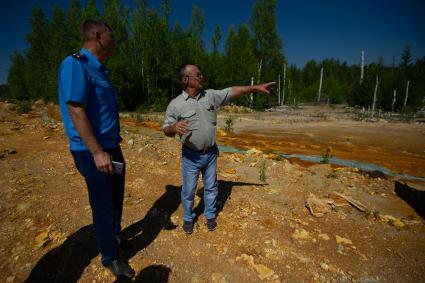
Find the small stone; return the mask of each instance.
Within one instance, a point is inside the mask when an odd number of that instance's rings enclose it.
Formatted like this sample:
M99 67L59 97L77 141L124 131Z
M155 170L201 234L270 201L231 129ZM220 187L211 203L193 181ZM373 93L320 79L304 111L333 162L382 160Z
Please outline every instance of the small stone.
M319 264L321 265L320 266L323 270L327 271L329 268L328 264L327 264L323 262Z
M266 279L274 275L274 271L266 266L262 264L257 264L259 265L254 265L255 270L258 272L258 277L262 280Z
M302 240L309 239L310 237L309 233L304 229L296 229L294 233L292 234L292 238L298 240Z
M229 168L225 170L225 173L230 174L236 174L236 169L234 168Z
M400 227L400 228L405 226L405 225L400 219L396 218L395 219L390 221L390 224L395 227Z
M320 233L318 236L319 239L321 240L325 240L326 241L330 240L330 238L327 234L323 233Z
M353 244L351 240L346 238L341 237L337 235L335 235L335 237L337 244L347 244L351 245Z
M337 245L337 251L338 253L343 254L344 249L344 245L340 243L340 244Z

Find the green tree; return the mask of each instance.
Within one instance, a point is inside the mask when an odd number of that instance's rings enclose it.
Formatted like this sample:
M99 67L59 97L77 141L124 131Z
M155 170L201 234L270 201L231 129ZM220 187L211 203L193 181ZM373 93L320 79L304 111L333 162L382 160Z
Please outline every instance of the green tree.
M94 0L88 0L86 5L83 11L82 12L82 21L89 19L97 19L99 16L99 14L96 7L96 1Z
M16 51L11 55L11 66L9 70L8 75L7 82L9 90L9 97L15 99L22 100L26 100L30 98L30 95L28 91L27 85L23 79L27 70L25 57L20 53Z
M212 51L208 58L208 64L205 69L206 74L207 72L206 81L206 86L213 88L219 88L223 87L224 74L223 76L225 62L223 57L219 51L219 46L222 36L221 28L217 25L214 31L214 34L211 40L212 47Z
M257 75L257 82L266 81L277 80L278 74L282 72L285 59L282 53L282 43L280 38L277 33L275 12L276 8L276 0L256 0L253 7L252 15L250 19L250 25L253 32L256 46L258 64L260 72ZM278 100L273 96L261 94L256 95L255 103L256 107L263 108L269 106L272 102L272 100Z
M172 79L171 92L170 90L171 95L170 99L174 98L180 93L181 89L180 84L177 78L177 72L179 67L187 62L191 62L190 56L190 50L188 46L188 35L183 29L179 22L176 22L175 27L171 30L170 45L170 54L171 58L170 58L173 69L170 75Z
M226 74L224 83L230 85L235 84L236 82L236 78L237 66L236 62L237 52L237 36L235 30L233 26L230 26L226 40L225 45L225 55L226 66L225 71L226 69Z
M39 7L34 7L31 18L32 32L26 36L29 47L26 54L27 64L27 70L24 75L24 79L29 91L30 97L31 99L40 98L48 99L50 97L47 86L48 84L48 77L50 69L48 57L49 44L50 40L48 29L49 25L44 13Z
M118 98L121 106L122 106L130 94L131 87L131 83L128 79L129 76L127 67L129 64L129 58L127 55L129 49L128 40L128 9L123 6L120 0L105 0L104 5L104 10L102 18L109 25L113 31L114 39L116 43L116 47L114 55L108 60L107 64L110 69L114 71L110 73L110 78L119 94Z
M67 28L65 18L65 12L58 6L53 7L53 13L51 22L48 28L48 32L50 35L49 41L50 39L49 45L52 46L48 49L49 55L44 59L49 61L49 67L47 75L46 98L49 100L57 101L57 71L60 64L64 57L72 52L69 47L66 41L64 41L64 34L66 34L66 30Z
M206 57L203 40L202 41L202 36L205 24L205 19L202 11L199 6L194 5L192 9L192 13L191 20L190 24L188 28L188 45L190 52L190 61L199 65L202 69L206 64L207 59Z
M81 47L82 43L81 36L82 11L82 9L79 0L71 0L71 4L69 9L67 12L67 31L64 37L64 41L68 43L68 49L74 52L78 51Z
M406 68L407 67L411 65L411 49L409 45L406 45L404 49L401 56L402 59L401 66Z
M225 78L223 78L223 82L227 85L245 85L250 84L251 78L256 76L257 72L257 59L255 55L255 43L247 25L239 25L237 33L235 32L233 26L230 27L227 39L225 45ZM239 104L249 105L249 96L244 96L235 101Z

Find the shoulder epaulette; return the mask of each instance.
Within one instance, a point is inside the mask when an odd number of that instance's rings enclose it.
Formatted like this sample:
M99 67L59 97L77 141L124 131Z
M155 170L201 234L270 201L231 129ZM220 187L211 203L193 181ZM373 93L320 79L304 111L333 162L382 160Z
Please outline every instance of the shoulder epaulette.
M72 58L73 57L78 60L81 61L85 60L87 59L86 55L83 54L79 52L72 54Z

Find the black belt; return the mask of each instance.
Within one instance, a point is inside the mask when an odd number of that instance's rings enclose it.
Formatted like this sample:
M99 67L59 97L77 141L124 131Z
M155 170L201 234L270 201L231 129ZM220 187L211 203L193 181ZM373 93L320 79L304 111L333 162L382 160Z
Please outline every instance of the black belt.
M196 150L189 147L185 145L183 145L184 149L194 152L201 154L207 154L209 153L216 148L217 148L217 145L213 145L213 146L207 149L203 150Z

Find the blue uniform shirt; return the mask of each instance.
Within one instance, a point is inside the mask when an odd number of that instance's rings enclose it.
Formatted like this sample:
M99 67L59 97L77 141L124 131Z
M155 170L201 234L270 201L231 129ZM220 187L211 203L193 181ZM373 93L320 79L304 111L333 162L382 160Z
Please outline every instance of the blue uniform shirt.
M104 149L109 149L118 146L121 139L119 133L120 129L117 105L117 94L107 76L108 69L100 63L95 56L83 47L80 52L80 57L69 56L64 59L59 69L58 76L58 85L59 103L65 130L70 142L70 150L89 150L83 142L72 121L67 106L68 102L82 103L85 106L86 112L94 133L98 141Z

